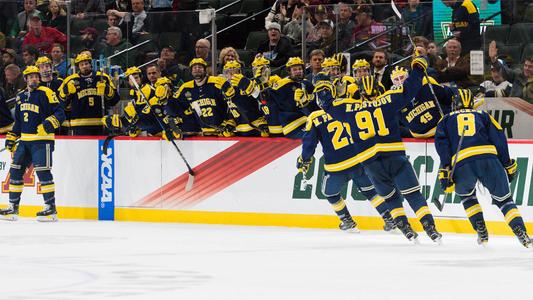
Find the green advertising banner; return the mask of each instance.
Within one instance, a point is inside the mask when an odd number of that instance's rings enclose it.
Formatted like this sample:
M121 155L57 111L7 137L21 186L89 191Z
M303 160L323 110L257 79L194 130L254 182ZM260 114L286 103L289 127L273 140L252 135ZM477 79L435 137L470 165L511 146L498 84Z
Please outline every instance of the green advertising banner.
M452 9L448 7L440 0L435 0L433 3L433 17L434 39L437 43L451 36L449 28L451 21ZM480 19L486 18L497 12L501 12L501 5L500 0L495 1L483 0L471 0L477 7L480 13ZM481 23L481 31L483 32L486 26L501 25L501 14L489 20Z

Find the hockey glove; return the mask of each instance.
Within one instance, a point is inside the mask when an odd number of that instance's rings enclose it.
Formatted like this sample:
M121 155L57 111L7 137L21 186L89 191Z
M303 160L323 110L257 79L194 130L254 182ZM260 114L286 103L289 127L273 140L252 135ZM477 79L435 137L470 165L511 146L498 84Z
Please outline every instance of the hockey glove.
M220 135L226 137L230 137L234 136L235 128L236 130L236 125L234 120L225 120L221 125L221 131Z
M96 85L97 95L99 96L103 96L105 95L106 83L105 81L98 81Z
M425 73L428 66L428 62L426 58L422 56L418 56L414 57L411 63L411 68L413 69L418 68L422 70Z
M306 174L309 169L310 165L313 163L314 157L309 158L311 159L305 160L300 156L299 156L297 160L297 168L301 173Z
M294 99L298 108L302 108L306 107L309 103L314 97L314 95L309 95L305 89L299 88L295 90L294 95Z
M102 118L102 122L106 128L113 129L121 129L122 127L122 123L120 115L116 114L112 114L114 115L105 116Z
M5 148L10 152L14 152L16 151L17 143L19 136L12 132L8 132L6 135Z
M76 80L70 80L67 84L67 90L69 95L75 94L76 93L79 86L79 82Z
M450 193L454 191L455 186L452 178L450 178L450 170L447 166L446 168L443 168L439 169L438 178L440 182L441 189L446 193Z
M505 168L508 178L509 183L510 183L515 179L517 171L517 163L515 159L511 159L509 163L505 166Z
M130 137L137 137L142 131L138 127L134 126L131 126L127 129L126 134Z
M169 129L163 132L162 137L165 140L169 141L171 140L169 139L175 140L176 139L181 139L182 137L182 136L181 132L177 132ZM170 139L169 138L170 136Z

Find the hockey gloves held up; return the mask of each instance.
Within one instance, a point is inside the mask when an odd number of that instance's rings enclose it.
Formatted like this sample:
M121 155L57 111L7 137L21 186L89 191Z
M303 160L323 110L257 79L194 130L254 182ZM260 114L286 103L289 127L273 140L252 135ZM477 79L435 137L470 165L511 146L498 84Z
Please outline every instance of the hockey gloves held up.
M304 174L306 174L309 169L311 164L313 163L314 157L312 157L309 159L308 160L304 160L300 155L297 160L297 169Z
M440 182L441 189L446 193L451 193L454 191L455 185L452 178L451 179L450 174L451 172L449 168L450 167L440 168L438 174L438 178Z
M511 159L507 165L506 164L505 168L508 178L509 183L510 183L515 179L517 171L517 163L515 159Z

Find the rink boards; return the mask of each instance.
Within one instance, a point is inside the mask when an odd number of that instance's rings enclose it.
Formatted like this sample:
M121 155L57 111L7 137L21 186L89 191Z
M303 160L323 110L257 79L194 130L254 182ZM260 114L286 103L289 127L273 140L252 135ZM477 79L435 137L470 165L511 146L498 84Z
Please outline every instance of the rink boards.
M104 154L101 147L103 140L88 138L58 138L55 146L53 171L60 218L132 221L171 222L333 228L339 223L321 191L321 179L324 173L320 145L315 155L316 160L308 176L309 180L307 187L302 186L302 178L295 168L296 159L300 153L299 141L284 139L212 139L198 138L176 142L196 173L193 189L186 193L187 170L177 152L170 143L154 138L118 138L111 143L108 152ZM533 228L533 140L510 140L510 154L518 160L519 175L511 186L518 206L528 225ZM444 198L438 186L437 176L439 164L438 156L431 141L405 140L407 151L429 203L435 197ZM348 206L362 229L380 229L383 223L368 201L367 202L350 183L343 192ZM432 203L429 207L438 220L438 226L442 231L455 232L471 232L462 207L457 198L449 196L444 211L440 213ZM35 175L30 167L26 173L21 212L22 216L33 216L43 203ZM477 193L492 232L498 234L510 234L498 209L491 202L488 192L479 188ZM0 154L0 176L2 180L2 203L7 203L8 175L11 154L5 151ZM414 218L414 214L405 204L408 215Z

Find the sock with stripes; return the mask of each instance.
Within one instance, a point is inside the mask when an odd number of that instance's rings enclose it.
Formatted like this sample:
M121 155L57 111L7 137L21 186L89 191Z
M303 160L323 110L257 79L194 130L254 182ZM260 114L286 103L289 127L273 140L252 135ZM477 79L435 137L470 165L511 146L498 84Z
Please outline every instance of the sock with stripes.
M327 198L328 201L332 206L335 212L339 217L341 219L348 217L352 217L351 216L344 201L340 195L339 193L338 195L332 196Z
M411 193L405 194L403 195L407 201L421 223L426 224L432 225L435 223L433 217L425 200L420 191L416 191Z
M466 214L474 230L476 230L477 222L480 221L485 222L484 220L483 213L482 209L475 195L473 196L468 196L462 199L462 203Z
M523 220L513 200L509 197L508 199L500 202L498 201L493 201L496 205L501 211L504 216L506 223L513 229L516 227L520 227L525 233L526 229Z

